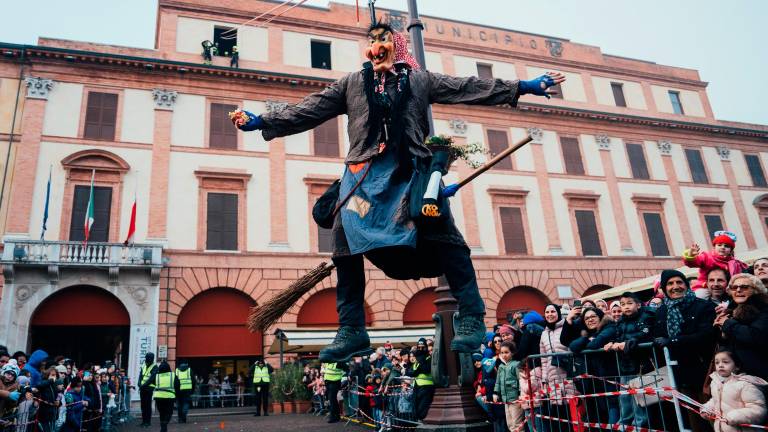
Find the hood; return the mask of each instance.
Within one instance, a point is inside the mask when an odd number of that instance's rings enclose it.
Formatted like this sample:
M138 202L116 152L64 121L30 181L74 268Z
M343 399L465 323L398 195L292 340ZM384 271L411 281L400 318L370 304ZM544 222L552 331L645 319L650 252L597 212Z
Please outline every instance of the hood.
M495 334L493 331L487 331L485 337L486 343L488 343L492 341Z
M544 319L538 312L534 311L531 311L526 314L525 315L523 319L523 324L526 325L534 323L539 324L543 323Z
M36 369L38 369L44 361L48 358L48 354L42 350L35 350L31 355L28 360L27 365Z
M181 363L178 367L179 370L184 371L188 370L189 369L189 365L186 363Z
M754 385L759 387L768 386L768 381L762 378L746 374L732 374L728 381L736 380L746 382ZM716 370L709 375L713 381L719 381L720 378Z

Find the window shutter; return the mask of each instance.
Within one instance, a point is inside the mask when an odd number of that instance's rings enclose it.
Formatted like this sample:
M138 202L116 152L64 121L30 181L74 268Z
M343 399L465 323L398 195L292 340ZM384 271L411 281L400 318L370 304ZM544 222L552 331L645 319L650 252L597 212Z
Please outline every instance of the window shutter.
M527 247L521 209L510 207L499 207L500 219L506 254L527 254Z
M209 193L207 198L208 202L207 213L207 243L206 248L210 250L237 250L238 206L238 195L234 194L216 193Z
M332 239L332 229L326 229L318 226L318 252L333 252Z
M320 125L313 130L314 142L314 152L316 156L339 157L339 139L338 118L333 118Z
M643 217L649 241L651 248L652 256L669 256L669 250L663 227L660 213L643 213Z
M109 233L111 210L111 202L112 188L94 186L94 223L91 228L89 239L90 242L107 242L109 238ZM70 223L70 233L69 237L70 241L84 241L84 225L86 212L90 194L90 185L76 185L74 191L73 204Z
M237 129L231 123L228 116L228 113L237 109L236 105L212 103L210 107L210 122L209 145L210 148L228 149L237 150Z
M708 179L700 151L695 149L685 149L685 153L691 173L693 182L695 183L704 184L708 183Z
M548 90L554 92L550 94L551 97L555 99L564 99L562 88L561 84L558 83L550 87L549 88Z
M84 133L85 138L101 140L114 140L116 127L117 105L117 94L96 92L89 92L87 101L86 114Z
M752 178L753 185L757 187L763 187L768 186L766 182L766 178L758 155L745 155L745 159L747 164L748 169Z
M589 210L575 210L575 216L579 235L581 243L582 254L585 256L601 256L602 252L599 239L594 212Z
M578 139L567 137L561 137L560 139L563 156L565 163L566 173L577 175L585 175Z
M621 107L627 107L626 102L623 90L623 85L620 83L613 83L612 81L611 86L616 106Z
M643 149L641 144L635 144L627 143L626 146L628 156L631 166L632 174L635 179L649 179L650 177Z
M509 147L508 137L506 131L492 130L487 130L488 138L488 145L490 153L490 157L492 158L499 154ZM494 169L498 169L513 170L511 155L502 160L494 166Z
M720 215L705 215L704 217L706 226L710 239L714 237L714 233L717 231L721 231L724 229Z
M483 79L494 79L492 65L488 64L481 63L477 63L477 66L478 78Z

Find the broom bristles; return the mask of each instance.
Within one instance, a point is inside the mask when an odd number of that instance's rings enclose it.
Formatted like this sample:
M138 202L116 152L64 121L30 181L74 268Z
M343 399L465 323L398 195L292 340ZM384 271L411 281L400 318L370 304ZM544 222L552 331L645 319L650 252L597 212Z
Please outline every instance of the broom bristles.
M311 270L291 284L290 286L261 305L254 306L251 310L248 319L247 326L251 332L265 331L274 324L305 294L323 280L329 276L335 267L334 265L323 262L315 268Z

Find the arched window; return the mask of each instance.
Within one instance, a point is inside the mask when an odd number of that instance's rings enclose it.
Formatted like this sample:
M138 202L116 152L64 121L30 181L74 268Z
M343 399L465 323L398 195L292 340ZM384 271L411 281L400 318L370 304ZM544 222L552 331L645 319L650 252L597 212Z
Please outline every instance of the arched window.
M406 304L403 314L403 325L433 325L432 316L437 310L434 301L436 300L435 287L430 287L417 292Z
M328 327L333 328L339 325L338 315L336 311L336 288L329 288L317 292L308 298L300 308L297 319L297 327ZM364 305L366 327L373 324L372 314L367 304Z
M608 289L612 288L611 286L603 284L597 284L587 289L582 295L582 297L585 297L590 295L599 293Z
M496 317L498 323L507 323L507 316L519 311L528 311L533 310L542 314L545 307L551 301L539 290L529 286L517 286L507 291L500 300L497 308Z

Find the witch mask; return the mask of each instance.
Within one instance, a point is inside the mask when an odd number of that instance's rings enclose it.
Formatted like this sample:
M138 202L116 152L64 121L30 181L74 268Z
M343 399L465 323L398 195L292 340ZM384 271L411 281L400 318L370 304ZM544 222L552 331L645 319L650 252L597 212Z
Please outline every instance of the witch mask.
M395 59L395 53L394 34L390 29L384 26L376 26L369 31L368 36L370 45L365 49L365 56L370 60L373 65L374 71L379 72L384 72L392 70Z

